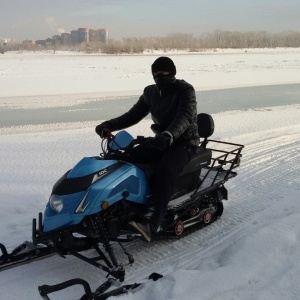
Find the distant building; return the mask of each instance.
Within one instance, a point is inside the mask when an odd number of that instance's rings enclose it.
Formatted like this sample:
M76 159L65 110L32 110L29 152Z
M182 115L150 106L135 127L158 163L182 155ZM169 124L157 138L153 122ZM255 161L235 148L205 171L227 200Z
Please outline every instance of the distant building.
M55 35L53 36L52 37L52 43L56 45L62 44L62 37L59 35Z
M42 47L46 46L46 40L37 40L35 41L36 45L42 46Z
M76 31L78 31L78 43L89 43L89 29L85 28L80 28Z
M105 29L99 29L95 30L91 29L89 31L89 42L102 42L106 44L107 44L108 40L108 31Z
M13 39L9 38L0 38L0 45L6 46L7 45L11 43L13 43Z
M71 45L72 44L78 44L79 42L79 34L77 30L72 30L70 36Z
M24 45L34 45L37 43L33 40L23 40L22 43Z
M63 33L61 34L62 44L65 45L70 45L71 43L71 34L69 33Z
M108 30L106 29L94 29L84 28L80 28L76 30L72 30L71 33L63 33L60 35L55 35L51 38L49 38L45 40L38 40L37 39L36 44L41 46L62 44L63 45L77 45L82 43L99 42L107 44L108 42Z

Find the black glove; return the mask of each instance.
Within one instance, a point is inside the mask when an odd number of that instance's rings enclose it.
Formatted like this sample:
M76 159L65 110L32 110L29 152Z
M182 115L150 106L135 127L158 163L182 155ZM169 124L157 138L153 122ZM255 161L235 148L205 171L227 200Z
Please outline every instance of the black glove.
M106 130L109 130L110 132L109 126L109 122L106 121L96 126L95 131L101 138L105 138L108 137L108 134Z
M171 145L172 141L172 139L170 135L166 133L162 133L161 135L156 135L153 142L153 146L157 147L158 148L161 150L163 150L167 148Z

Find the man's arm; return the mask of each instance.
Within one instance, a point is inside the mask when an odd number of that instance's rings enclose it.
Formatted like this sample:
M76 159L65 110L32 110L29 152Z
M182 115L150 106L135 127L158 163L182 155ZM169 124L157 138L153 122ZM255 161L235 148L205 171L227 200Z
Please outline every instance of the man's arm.
M112 131L119 130L129 127L136 124L144 118L149 113L149 109L144 100L144 95L142 95L137 102L129 111L118 117L107 121L109 129Z
M193 87L191 85L181 92L178 106L176 114L174 119L165 131L172 134L174 141L181 136L192 123L195 122L197 114L197 105L195 92Z

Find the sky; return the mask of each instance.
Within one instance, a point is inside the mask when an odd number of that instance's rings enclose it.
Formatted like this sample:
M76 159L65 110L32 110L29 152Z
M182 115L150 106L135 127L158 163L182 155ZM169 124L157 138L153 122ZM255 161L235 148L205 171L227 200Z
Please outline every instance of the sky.
M165 36L169 34L178 32L191 34L195 37L199 37L204 33L216 30L241 31L257 31L264 30L270 32L279 32L289 30L300 31L300 20L299 16L300 6L299 0L200 0L101 0L0 0L0 38L13 38L18 41L29 39L45 39L51 36L83 27L95 29L106 28L109 33L109 38L119 40L129 37Z

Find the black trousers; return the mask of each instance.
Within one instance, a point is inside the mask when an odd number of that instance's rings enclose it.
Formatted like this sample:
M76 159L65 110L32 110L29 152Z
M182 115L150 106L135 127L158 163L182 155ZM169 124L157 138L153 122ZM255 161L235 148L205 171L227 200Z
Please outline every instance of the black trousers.
M156 231L162 222L166 213L168 204L175 191L177 178L190 159L190 150L191 146L183 145L173 145L163 151L160 151L155 148L148 148L141 146L135 147L131 154L133 164L134 163L145 162L150 162L155 164L155 178L152 187L152 199L153 205L145 217L150 219L153 231Z

